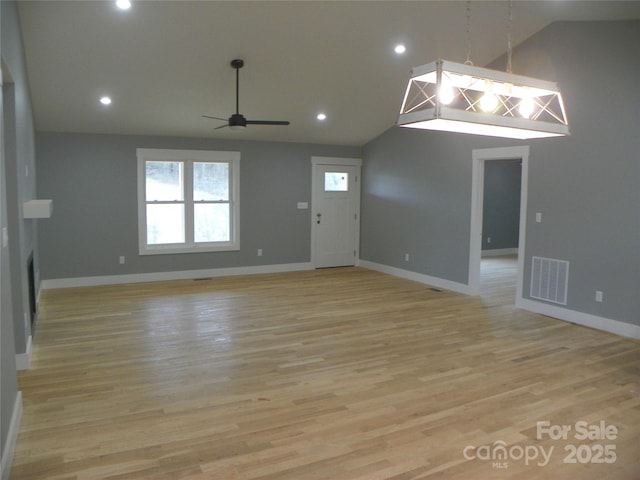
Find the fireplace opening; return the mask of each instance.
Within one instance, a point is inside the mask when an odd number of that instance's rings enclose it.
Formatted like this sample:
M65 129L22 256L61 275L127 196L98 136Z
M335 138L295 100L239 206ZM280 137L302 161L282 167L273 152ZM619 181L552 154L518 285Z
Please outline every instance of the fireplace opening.
M37 304L36 300L35 279L35 273L34 266L33 253L31 253L28 259L27 269L28 275L28 291L29 299L30 321L30 325L31 331L33 334L35 319L36 321Z

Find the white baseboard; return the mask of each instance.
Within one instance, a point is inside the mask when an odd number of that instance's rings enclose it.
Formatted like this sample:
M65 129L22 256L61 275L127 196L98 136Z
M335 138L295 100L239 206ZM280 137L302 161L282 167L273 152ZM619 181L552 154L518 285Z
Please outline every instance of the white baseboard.
M30 363L32 351L32 336L30 335L28 339L25 353L16 354L16 369L19 371L24 370L28 370L30 366Z
M557 306L539 302L528 299L516 299L516 307L525 310L581 325L629 338L640 340L640 326L576 311Z
M506 255L518 255L518 248L507 248L503 249L497 249L481 250L481 257L503 256Z
M8 432L7 439L2 452L0 471L0 478L3 480L8 480L9 477L19 430L23 407L22 396L22 392L18 390L14 403L10 426Z
M435 287L460 293L470 295L470 290L468 285L415 272L372 262L360 259L359 266L365 268L396 276Z
M229 276L275 273L294 271L311 270L315 267L310 263L292 263L290 264L283 264L256 266L221 268L182 271L160 272L137 274L113 275L42 280L40 287L44 290L48 289L78 287L95 286L163 281Z

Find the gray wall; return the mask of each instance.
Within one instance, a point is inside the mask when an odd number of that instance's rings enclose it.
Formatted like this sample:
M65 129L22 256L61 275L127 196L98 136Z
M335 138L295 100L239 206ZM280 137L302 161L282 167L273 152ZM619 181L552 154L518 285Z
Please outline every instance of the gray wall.
M29 316L27 261L29 255L33 252L36 268L38 261L38 255L36 243L36 232L37 224L32 220L22 220L22 203L36 197L34 134L33 119L26 67L17 10L14 2L3 2L1 3L2 13L2 55L4 83L3 90L3 107L4 133L3 144L6 180L6 202L9 239L9 254L12 307L16 353L25 353L30 333Z
M37 252L34 226L22 220L21 205L23 201L34 198L35 192L35 161L33 135L33 121L20 32L15 3L2 0L0 7L1 36L0 45L3 74L2 107L0 114L2 118L1 166L2 178L0 201L0 224L8 230L9 244L7 248L0 247L0 450L5 453L10 422L18 392L17 386L15 353L25 353L29 329L24 320L28 300L26 263L28 254L33 250L37 263ZM30 176L26 175L27 166L30 170Z
M361 258L367 260L456 282L466 284L468 278L471 192L471 156L472 146L468 139L455 134L426 132L395 127L365 146L363 156L363 167L361 233ZM404 261L408 252L410 261ZM484 142L488 147L495 144Z
M563 89L573 136L564 141L538 142L532 148L530 164L525 293L529 293L530 257L534 255L571 261L568 307L575 310L640 325L640 209L640 110L640 21L596 23L564 23L554 24L527 42L520 55L523 61L533 65L535 60L547 56L545 63L555 66L558 81ZM604 292L604 303L596 303L594 299L596 289ZM543 212L543 223L534 223L535 212Z
M482 250L511 249L518 249L520 214L521 178L521 170L520 159L514 160L493 160L484 162L485 175L484 180L483 215L482 234Z
M0 458L4 455L13 405L17 392L17 382L15 368L15 352L13 336L13 328L11 306L11 298L9 276L8 250L3 245L0 233ZM4 148L0 148L0 229L7 228ZM3 96L0 94L0 127L3 123L4 107ZM4 139L0 138L0 146L4 145ZM2 11L0 7L0 24L2 19ZM0 53L2 49L2 42L0 37ZM0 128L0 135L2 137L2 128Z
M53 217L39 224L40 266L42 279L57 279L94 276L130 274L306 262L310 261L310 210L297 210L297 201L311 202L311 156L360 157L360 148L268 142L224 141L208 139L47 133L37 133L38 192L41 197L53 199L54 209ZM240 251L207 253L138 256L137 192L137 148L232 150L241 152L241 194ZM119 256L127 257L124 266L118 263ZM258 248L263 249L263 256L257 257Z
M394 128L364 146L361 251L363 259L467 284L468 275L469 233L471 195L472 149L530 144L529 182L524 293L528 298L531 257L535 255L570 261L570 275L567 308L640 326L640 298L637 293L640 282L640 186L639 93L637 87L640 83L640 21L555 23L545 28L514 51L514 72L557 81L563 93L572 131L571 137L533 140L523 142ZM595 303L595 290L604 291L604 303ZM543 212L543 223L535 223L535 212ZM404 252L412 249L411 262L404 262Z
M8 248L2 247L0 242L0 458L4 453L14 406L18 390L17 383L15 356L14 328L12 315L11 284ZM0 223L2 228L7 228L6 201L6 190L4 162L2 161L0 173Z

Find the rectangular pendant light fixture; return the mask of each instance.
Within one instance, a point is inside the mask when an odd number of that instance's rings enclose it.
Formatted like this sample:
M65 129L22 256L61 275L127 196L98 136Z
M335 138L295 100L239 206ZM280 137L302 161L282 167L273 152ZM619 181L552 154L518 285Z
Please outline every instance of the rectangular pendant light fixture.
M440 60L413 69L405 94L397 124L404 127L520 139L542 138L569 135L569 129L561 94L556 83L470 65Z

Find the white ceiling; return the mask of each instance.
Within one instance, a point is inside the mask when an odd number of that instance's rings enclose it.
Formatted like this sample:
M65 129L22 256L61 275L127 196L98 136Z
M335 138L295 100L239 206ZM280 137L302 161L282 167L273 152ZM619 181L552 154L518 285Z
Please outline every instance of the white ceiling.
M357 145L362 145L394 124L411 67L442 58L463 63L466 57L466 1L134 1L130 11L118 11L112 1L20 1L19 10L37 131L53 131L165 135ZM513 1L512 41L515 45L556 20L614 20L640 18L640 1ZM506 51L508 1L471 1L471 58L476 65L485 65ZM203 114L226 118L235 110L235 72L228 64L234 57L246 60L240 75L240 112L250 119L291 120L291 126L250 126L244 131L212 130L223 122L201 118ZM112 96L113 104L106 109L97 100L103 93ZM407 45L407 52L399 57L392 50L399 41ZM320 110L329 116L323 123L314 118Z

